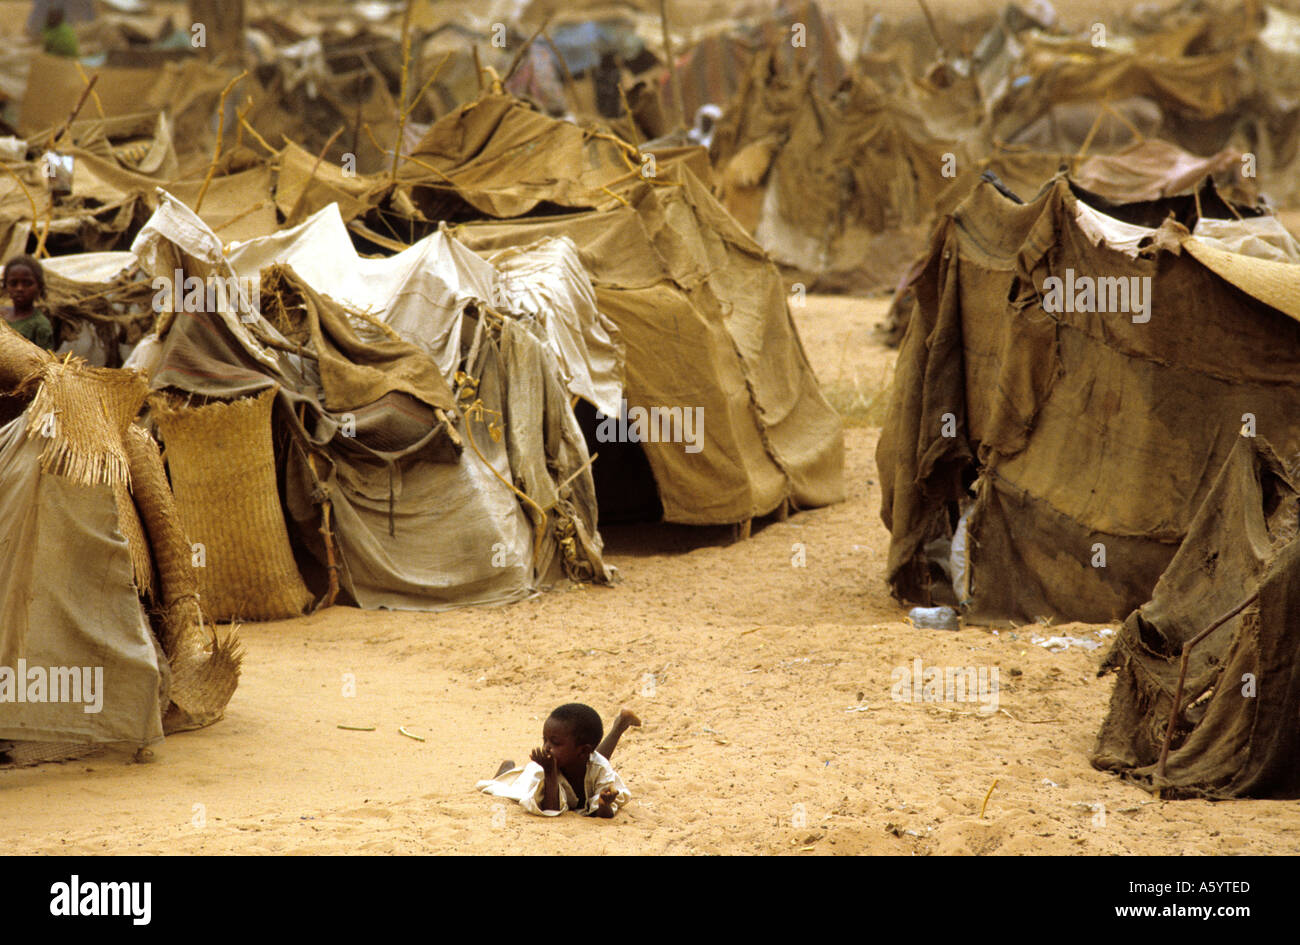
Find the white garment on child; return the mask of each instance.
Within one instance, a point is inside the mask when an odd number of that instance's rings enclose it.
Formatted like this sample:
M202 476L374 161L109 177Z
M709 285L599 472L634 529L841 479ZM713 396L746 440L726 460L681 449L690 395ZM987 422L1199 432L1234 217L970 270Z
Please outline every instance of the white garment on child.
M484 793L518 801L527 812L551 817L578 807L577 796L567 779L561 772L558 777L560 810L545 810L541 808L545 784L545 775L540 765L530 760L524 767L511 769L494 779L479 781L475 787ZM605 788L612 787L618 794L610 806L615 812L631 798L626 786L608 760L599 753L593 751L589 758L585 778L586 807L581 812L587 815L595 815L599 807L599 795Z

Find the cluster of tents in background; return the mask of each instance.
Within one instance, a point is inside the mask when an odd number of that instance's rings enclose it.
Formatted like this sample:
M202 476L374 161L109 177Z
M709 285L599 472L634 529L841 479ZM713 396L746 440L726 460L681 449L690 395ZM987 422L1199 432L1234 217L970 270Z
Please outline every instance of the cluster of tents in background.
M52 665L102 665L117 711L92 713L0 699L0 738L14 741L10 757L39 761L96 741L138 743L218 718L238 679L239 641L223 622L288 617L331 603L422 610L519 600L562 579L608 583L597 511L616 519L733 525L744 535L752 519L843 499L841 423L820 392L796 333L777 268L713 197L699 148L660 152L648 169L632 144L537 112L493 81L483 95L438 119L392 167L373 173L311 154L290 139L272 150L245 113L202 166L177 148L187 106L134 115L68 120L17 141L9 168L8 248L47 254L48 304L60 327L60 358L14 338L8 362L10 476L42 499L28 515L5 520L5 541L60 560L57 569L14 564L5 587L4 655ZM50 591L49 579L101 561L96 612ZM121 457L144 442L154 449L150 479ZM186 102L212 63L184 61ZM91 660L90 644L120 624L131 632ZM602 436L602 423L626 430L638 413L655 418L632 435ZM97 529L56 529L69 515L85 515ZM71 167L65 187L56 187L50 167ZM84 107L105 80L102 76L76 97ZM42 514L54 502L67 509L57 521ZM165 496L145 496L145 483L162 484ZM45 56L32 71L67 65ZM65 422L89 409L96 423ZM168 628L178 606L184 632ZM109 628L94 616L122 614Z
M36 710L0 704L0 739L138 742L217 718L238 674L237 643L214 622L291 616L325 603L423 609L518 600L559 579L609 582L598 519L736 525L844 498L842 429L808 365L786 300L789 283L830 291L896 290L886 338L901 346L892 404L877 455L891 544L886 579L901 601L953 605L978 621L1125 620L1107 665L1119 678L1094 761L1164 790L1190 795L1299 794L1295 614L1300 613L1297 476L1300 472L1300 248L1274 213L1300 197L1300 18L1264 3L1225 17L1185 4L1069 34L1046 2L953 22L870 19L852 34L807 0L759 17L684 24L630 6L614 14L441 15L433 3L344 5L231 18L197 54L174 17L118 12L79 26L84 61L20 50L0 63L8 139L1 139L0 245L48 256L48 299L68 362L17 346L7 358L6 476L101 525L78 537L109 570L103 594L132 629L117 666L139 695L126 716L35 726ZM640 412L665 418L664 435L611 443L601 423ZM2 584L4 607L22 611L47 572L13 566ZM93 427L41 429L89 398L101 400ZM17 653L35 616L0 626L0 655ZM37 616L83 634L88 617L66 606ZM219 304L187 302L189 284L229 286ZM704 448L684 449L685 420L699 410ZM18 516L5 537L31 548L34 524ZM1243 673L1272 680L1248 698L1234 680Z

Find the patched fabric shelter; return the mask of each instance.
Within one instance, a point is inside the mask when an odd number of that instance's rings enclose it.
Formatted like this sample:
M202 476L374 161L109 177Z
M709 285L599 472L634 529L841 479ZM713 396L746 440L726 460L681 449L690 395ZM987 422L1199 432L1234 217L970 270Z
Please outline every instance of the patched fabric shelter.
M506 94L489 93L437 121L398 170L397 179L347 177L331 166L317 178L293 177L299 213L315 212L335 200L352 236L401 253L408 248L397 233L427 234L446 224L470 248L499 262L543 239L569 239L594 289L597 310L616 327L626 351L626 410L703 410L703 447L661 439L634 444L630 463L649 467L652 517L687 524L747 524L753 517L843 500L843 428L825 399L802 348L779 273L765 252L721 205L695 170L704 152L696 147L643 153L612 135L549 118ZM589 449L600 453L595 476L614 475L613 493L628 473L612 444L602 444L589 423Z
M1115 771L1164 797L1300 797L1300 560L1300 494L1274 451L1260 438L1240 437L1191 523L1187 535L1154 589L1151 599L1128 616L1100 672L1117 676L1108 712L1099 733L1091 762L1098 768ZM1163 774L1160 762L1180 670L1183 647L1206 630L1210 634L1190 648L1187 673ZM1243 609L1213 630L1214 623L1244 605Z
M223 425L207 425L207 441L175 457L172 478L220 491L192 500L187 524L197 542L207 539L235 560L223 583L250 588L243 598L227 598L230 608L266 605L242 615L263 619L300 613L315 598L373 608L433 610L522 599L562 576L606 582L613 576L602 563L589 456L571 406L564 371L539 319L487 301L498 297L498 271L441 233L388 260L359 260L334 209L296 229L244 245L229 259L215 236L183 205L168 196L134 245L146 271L235 281L241 289L216 310L167 311L156 333L132 357L150 379L160 433L168 445L184 421L201 432L197 413L273 397L242 444L256 437L266 445L253 460L270 478L249 479L242 491L223 490L216 472L202 469ZM201 515L217 500L242 504L267 527L254 531L242 528L239 514ZM583 361L567 363L574 386L593 384ZM267 588L268 561L284 561L282 547L294 549L290 565L274 568L280 578ZM297 593L300 575L312 594Z
M886 578L898 598L922 603L957 600L976 619L1120 620L1149 598L1243 429L1268 438L1288 463L1300 455L1300 266L1245 256L1168 221L1157 229L1117 219L1085 203L1062 176L1027 205L1014 202L984 181L939 226L916 288L917 301L900 352L893 400L876 455L883 489L882 518L892 534Z

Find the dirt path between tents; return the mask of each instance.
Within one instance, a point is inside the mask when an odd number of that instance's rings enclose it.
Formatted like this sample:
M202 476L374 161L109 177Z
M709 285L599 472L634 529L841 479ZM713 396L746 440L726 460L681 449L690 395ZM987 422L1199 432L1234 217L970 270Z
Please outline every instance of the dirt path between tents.
M171 737L142 765L108 754L71 763L0 772L0 833L10 853L759 853L834 854L1075 853L1294 853L1300 846L1300 810L1285 802L1162 802L1089 767L1088 756L1109 697L1111 680L1095 678L1102 650L1047 651L1031 638L1062 635L1097 641L1104 626L1026 627L1016 631L917 631L906 625L880 580L887 546L873 456L879 429L863 425L847 430L849 501L764 526L747 542L731 544L729 530L607 529L610 556L625 578L617 588L562 589L514 606L415 615L335 609L301 620L245 626L246 672L224 720L208 730ZM550 708L573 698L589 701L608 719L620 704L636 708L646 724L626 736L614 760L633 793L633 802L613 821L535 818L472 790L504 758L525 759ZM810 356L827 388L869 401L894 357L868 337L885 310L880 302L814 298L797 314ZM999 712L980 714L980 703L893 701L894 670L925 666L998 668ZM345 673L355 677L355 697L345 697Z

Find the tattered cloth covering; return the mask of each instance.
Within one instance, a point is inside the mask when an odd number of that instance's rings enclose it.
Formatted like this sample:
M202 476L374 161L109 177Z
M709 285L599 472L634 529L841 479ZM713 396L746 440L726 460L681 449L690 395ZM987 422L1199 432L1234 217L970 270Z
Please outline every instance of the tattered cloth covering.
M427 219L469 219L455 234L485 254L529 246L548 236L572 240L591 279L599 313L614 323L626 349L628 406L705 409L703 449L688 453L681 442L644 444L668 521L695 524L732 524L771 512L788 500L796 507L820 506L844 499L841 423L823 396L799 341L780 276L762 248L739 226L691 170L685 155L657 160L654 179L646 179L631 144L540 115L510 96L489 94L436 122L399 174L399 188L388 204L427 227ZM433 351L445 370L447 344L439 334L431 347L394 321L398 333ZM378 180L359 203L390 199L392 186ZM331 190L308 188L303 205L317 210ZM591 367L610 364L597 343ZM440 327L446 302L431 303ZM563 207L595 211L556 214ZM574 369L566 353L563 369Z
M1085 191L1118 205L1190 194L1202 188L1206 177L1213 177L1221 194L1237 203L1253 204L1257 192L1253 182L1242 175L1241 153L1228 149L1203 159L1161 139L1147 139L1113 154L1093 154L1081 160L1067 154L1044 151L1021 146L1001 146L979 161L968 164L939 196L935 206L938 218L951 213L972 191L985 171L991 172L1005 186L1025 202L1032 201L1062 168L1070 167L1070 180Z
M938 588L927 544L947 542L974 481L974 508L969 518L973 617L1030 621L1043 617L1093 621L1120 619L1148 599L1246 422L1288 458L1300 451L1300 268L1214 250L1167 228L1150 232L1160 246L1131 256L1088 239L1075 219L1081 205L1061 178L1032 203L1017 206L983 183L937 229L928 261L916 286L917 301L901 349L890 412L877 449L884 522L892 534L886 578L898 598L928 604ZM1150 321L1135 324L1130 313L1044 312L1045 278L1150 277Z
M932 133L917 108L864 78L854 78L832 100L818 92L812 77L769 75L766 57L757 58L742 89L720 121L712 149L723 178L722 201L775 260L826 287L870 289L893 284L925 242L924 226L941 192L950 183L944 168L966 166L963 148Z
M462 337L468 330L466 310L483 306L532 315L545 330L547 340L559 358L568 389L609 413L616 413L622 392L622 357L615 327L596 310L595 296L572 243L564 238L545 241L490 264L441 230L389 258L367 258L357 255L336 204L330 204L296 227L231 247L229 257L233 266L244 272L255 272L277 263L288 264L316 292L354 310L369 313L406 341L431 355L443 377L451 380L463 356ZM430 405L447 408L450 400L440 400Z
M428 353L392 337L378 316L353 317L290 269L272 267L262 272L262 315L242 310L239 317L186 312L173 319L147 366L153 385L227 400L279 385L274 425L288 434L277 457L288 524L302 573L316 594L324 594L329 555L321 534L322 504L329 500L339 579L344 596L362 607L428 610L514 600L530 595L563 561L565 569L608 580L595 531L594 491L580 434L553 413L569 407L566 393L547 386L542 418L546 456L518 458L515 447L531 443L532 433L512 430L514 416L523 424L538 416L533 406L518 401L537 386L511 383L515 354L539 342L526 332L502 342L486 335L483 318L466 324L468 352L455 363L476 380L483 412L463 417ZM214 236L188 211L169 198L149 226L142 252L157 266L231 273ZM548 515L548 532L537 540L510 482L518 482L546 509L546 492L530 471L542 470L557 483L571 480ZM504 418L505 435L499 442L488 430ZM558 384L559 370L539 355ZM437 310L455 306L443 297ZM566 502L578 508L564 515Z
M1143 786L1173 797L1300 797L1300 563L1300 496L1273 451L1261 440L1241 436L1188 529L1188 533L1148 601L1129 616L1102 668L1117 675L1109 710L1098 736L1092 762L1098 768L1117 771ZM1259 599L1192 648L1181 704L1184 710L1172 741L1163 780L1157 776L1158 761L1172 705L1183 644L1258 591Z
M585 442L567 401L570 394L586 397L599 406L616 412L622 391L622 366L613 326L596 311L594 294L570 241L547 240L501 261L501 271L441 231L388 259L364 259L355 255L336 206L329 206L291 230L242 244L231 251L231 262L244 271L262 270L265 293L302 304L309 330L292 321L294 308L272 304L275 327L316 352L327 409L356 409L359 433L373 446L379 433L390 437L385 449L406 449L423 432L419 426L393 440L403 414L391 409L393 392L413 395L424 408L423 429L437 425L436 410L453 411L447 382L469 357L466 368L487 408L505 416L506 456L479 418L466 418L476 431L462 463L481 463L474 446L548 514L546 540L537 544L536 573L553 579L555 566L574 577L603 580L609 577L600 559L594 493ZM372 380L387 386L387 400L357 392L345 397L339 387L339 370L372 371L382 356L390 361ZM370 313L374 326L391 328L393 336L358 338L339 304ZM487 332L476 312L490 303L521 316L501 319L497 331ZM509 556L518 566L531 558L527 548L515 548ZM536 528L543 526L532 505L528 505ZM570 481L562 496L557 483ZM414 472L401 478L414 483Z
M617 180L640 172L617 143L593 137L591 133L569 122L559 121L532 110L512 96L488 95L438 120L412 152L410 163L402 165L400 176L407 180L431 179L430 187L447 186L444 179L430 174L427 165L447 174L456 195L481 214L494 217L514 217L527 214L542 204L571 208L587 208L612 204L617 199L601 189ZM440 218L428 208L423 208L430 219Z
M841 423L822 395L789 313L781 279L762 251L685 168L675 170L669 186L643 185L629 194L630 206L599 212L516 221L465 224L456 233L472 247L486 253L531 243L545 236L566 236L576 244L592 280L599 310L616 324L626 349L627 399L630 406L704 408L703 449L689 453L680 442L641 443L655 477L666 521L700 525L733 523L769 513L788 500L801 509L843 500L843 445Z
M1160 199L1197 191L1206 177L1230 177L1237 190L1236 197L1249 198L1244 191L1250 182L1242 175L1242 154L1229 148L1207 157L1198 157L1171 143L1157 139L1147 139L1111 155L1092 155L1082 162L1072 175L1074 182L1086 190L1117 204Z
M160 696L165 667L137 593L130 549L119 529L117 507L112 487L104 482L86 486L41 468L42 436L26 430L30 419L25 413L0 428L0 609L0 739L54 742L128 742L143 746L163 736ZM36 701L28 685L35 667L47 676L44 699L51 697L56 673L67 686L74 671L79 685L64 695L80 695L82 701ZM24 687L27 701L19 702L2 676L6 669L16 672L25 666L27 679L8 681ZM83 687L88 674L95 701Z

